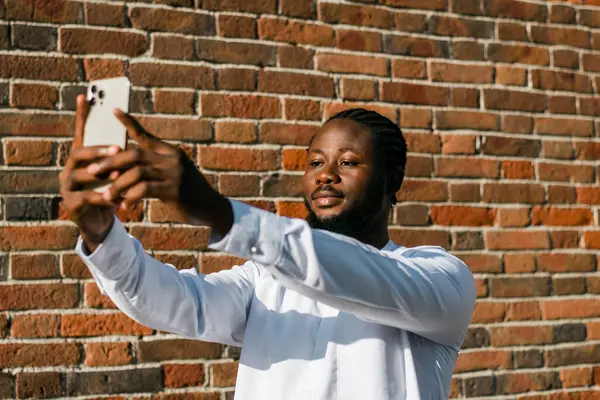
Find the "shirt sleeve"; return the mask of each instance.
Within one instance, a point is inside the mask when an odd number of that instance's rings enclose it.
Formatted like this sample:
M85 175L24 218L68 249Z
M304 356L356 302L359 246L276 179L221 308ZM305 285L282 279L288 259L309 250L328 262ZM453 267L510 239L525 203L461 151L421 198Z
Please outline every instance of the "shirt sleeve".
M220 250L258 262L283 285L308 297L357 316L362 319L406 330L443 344L459 348L471 319L476 296L474 279L471 272L464 263L440 247L428 246L391 252L382 251L351 238L323 230L311 229L305 220L281 217L230 199L234 213L234 223L229 233L218 242L209 244L211 248Z
M240 346L243 341L247 317L254 291L254 280L258 273L256 265L251 262L216 273L204 275L193 269L178 271L174 266L161 263L146 253L139 241L127 233L120 221L115 217L115 222L107 238L91 255L86 252L81 237L78 241L76 251L90 270L102 293L109 296L119 309L131 318L148 327L177 334L189 338Z

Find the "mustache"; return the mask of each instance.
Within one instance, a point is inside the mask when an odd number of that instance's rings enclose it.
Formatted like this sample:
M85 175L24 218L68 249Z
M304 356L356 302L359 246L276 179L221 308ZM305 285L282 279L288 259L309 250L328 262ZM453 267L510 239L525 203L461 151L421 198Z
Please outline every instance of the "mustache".
M321 192L328 192L332 194L333 196L338 197L343 197L344 193L340 191L335 189L330 185L319 186L311 195L311 199L312 197L314 199L317 194Z

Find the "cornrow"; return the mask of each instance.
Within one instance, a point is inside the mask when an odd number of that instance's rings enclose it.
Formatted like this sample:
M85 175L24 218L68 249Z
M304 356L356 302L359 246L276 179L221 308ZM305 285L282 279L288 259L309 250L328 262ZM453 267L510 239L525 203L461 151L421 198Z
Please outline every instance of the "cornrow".
M391 199L392 205L397 204L397 199L395 195L401 187L404 177L407 155L407 145L400 128L389 119L374 111L367 110L362 108L355 108L340 112L330 118L327 122L339 119L349 119L370 129L375 138L375 142L383 163L383 167L388 177L394 171L400 171L400 180L392 183L395 187L390 188L394 193Z

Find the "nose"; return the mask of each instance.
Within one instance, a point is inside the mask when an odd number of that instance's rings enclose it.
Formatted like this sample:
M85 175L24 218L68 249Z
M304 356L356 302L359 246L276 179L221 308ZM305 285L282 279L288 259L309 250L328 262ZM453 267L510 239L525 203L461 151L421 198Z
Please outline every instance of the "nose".
M341 179L337 173L334 165L330 164L324 166L319 172L316 176L316 182L318 185L329 184L339 183Z

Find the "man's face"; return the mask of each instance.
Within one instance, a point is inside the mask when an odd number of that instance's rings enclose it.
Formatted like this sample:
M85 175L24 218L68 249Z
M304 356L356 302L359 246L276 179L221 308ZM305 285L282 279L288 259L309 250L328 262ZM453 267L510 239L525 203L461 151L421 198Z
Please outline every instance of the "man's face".
M331 121L322 127L316 135L308 152L307 164L303 181L305 204L309 212L307 220L313 228L324 229L350 236L366 231L383 212L387 215L385 196L385 176L377 168L372 134L369 129L351 120L341 119Z

